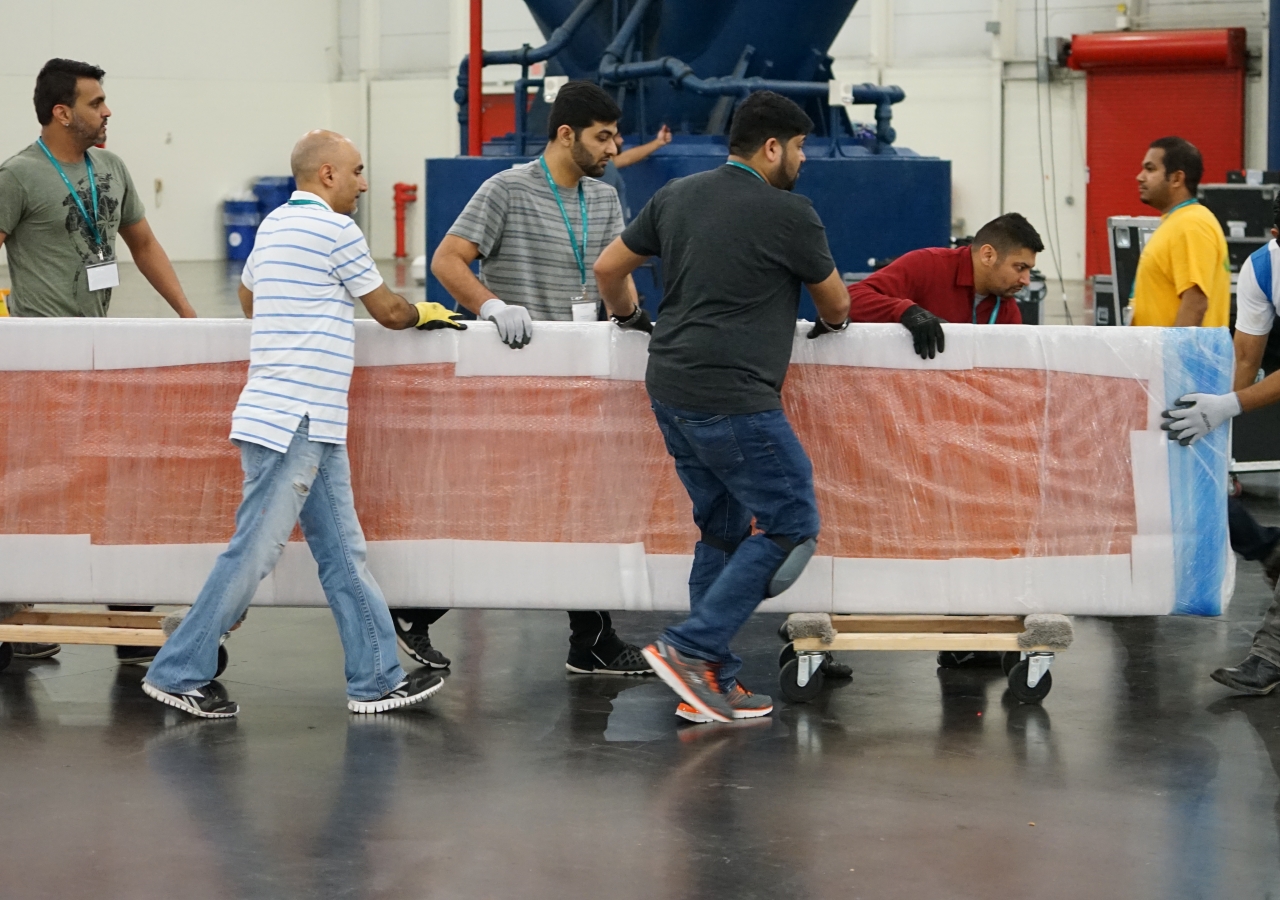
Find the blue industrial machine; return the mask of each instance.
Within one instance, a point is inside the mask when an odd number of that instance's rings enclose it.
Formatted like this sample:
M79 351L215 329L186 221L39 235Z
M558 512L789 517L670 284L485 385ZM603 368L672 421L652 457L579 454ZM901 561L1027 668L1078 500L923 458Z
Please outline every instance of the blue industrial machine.
M891 106L905 98L901 88L868 84L852 87L851 102L873 106L874 125L851 122L843 105L829 105L832 58L826 53L857 0L697 0L525 0L547 41L542 47L483 52L483 65L521 65L522 77L515 83L515 132L484 144L482 155L426 160L426 235L428 259L479 185L496 172L536 156L545 144L548 105L543 98L544 78L531 77L530 66L545 61L547 75L594 80L613 93L624 113L620 126L628 147L645 142L665 123L676 133L672 143L623 172L632 211L637 211L668 180L720 166L727 155L727 134L735 105L754 90L777 90L800 103L815 123L796 190L811 198L827 229L831 248L840 272L867 272L870 260L894 256L916 248L947 245L950 237L950 163L895 146ZM637 272L637 285L648 311L655 314L661 295L659 267L655 265ZM468 59L459 68L457 99L465 154L468 119ZM442 286L428 273L427 298L453 306ZM800 314L812 319L814 311L806 295Z

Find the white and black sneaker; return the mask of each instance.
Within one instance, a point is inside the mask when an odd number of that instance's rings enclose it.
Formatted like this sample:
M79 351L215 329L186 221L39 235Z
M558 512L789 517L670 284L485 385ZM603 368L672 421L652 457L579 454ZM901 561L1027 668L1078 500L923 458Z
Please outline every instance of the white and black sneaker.
M238 704L228 699L225 688L218 681L212 681L201 687L185 693L170 693L144 680L142 684L143 691L149 696L158 701L198 717L215 719L230 718L238 715Z
M392 615L398 646L412 659L422 665L438 669L448 668L451 663L450 659L432 646L427 629L423 628L415 633L406 621Z
M349 711L360 714L376 714L403 708L423 701L438 691L444 685L441 677L424 668L412 672L405 681L383 696L372 700L363 700L349 699L347 703Z
M652 675L654 671L645 658L638 647L615 638L610 646L589 648L571 644L566 665L567 671L580 674L595 674L633 676Z

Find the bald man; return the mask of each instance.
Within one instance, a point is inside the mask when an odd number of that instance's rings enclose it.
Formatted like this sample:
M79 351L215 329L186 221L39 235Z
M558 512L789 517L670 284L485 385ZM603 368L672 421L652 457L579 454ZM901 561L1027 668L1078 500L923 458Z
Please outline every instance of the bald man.
M157 655L143 683L144 692L159 701L201 718L229 718L239 711L215 678L219 641L243 615L261 580L273 570L296 523L300 523L314 558L345 651L348 707L354 713L381 713L423 701L443 685L427 668L407 677L397 661L395 630L383 594L366 565L366 544L354 507L346 442L348 389L353 367L355 298L359 298L375 320L388 329L463 328L453 314L436 303L410 303L386 286L370 255L365 238L350 217L367 186L360 154L347 138L329 131L312 131L296 144L290 161L298 187L287 204L270 213L261 224L253 252L245 265L238 297L252 327L249 376L232 416L231 440L240 450L245 477L234 535L185 618Z

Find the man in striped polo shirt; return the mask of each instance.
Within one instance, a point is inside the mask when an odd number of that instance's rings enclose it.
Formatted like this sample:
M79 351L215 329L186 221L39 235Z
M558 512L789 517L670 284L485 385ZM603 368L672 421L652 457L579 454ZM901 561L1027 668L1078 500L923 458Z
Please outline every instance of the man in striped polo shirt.
M359 152L346 138L324 130L306 134L295 147L290 161L298 186L290 201L263 220L238 293L243 309L253 321L248 381L232 416L231 440L240 448L245 479L234 535L185 618L152 662L142 688L150 697L202 718L227 718L239 711L215 678L219 640L242 616L262 579L274 568L295 524L300 523L312 553L345 650L348 708L357 713L378 713L420 702L442 687L442 680L424 668L407 677L397 661L395 633L383 594L367 568L365 540L355 512L346 447L347 398L354 357L354 300L358 296L377 322L391 329L465 327L437 303L411 304L384 285L363 236L350 217L367 185Z
M532 162L516 165L488 179L469 202L433 255L432 272L458 303L478 316L496 323L501 340L516 351L533 339L533 320L569 321L598 318L599 297L591 267L602 251L624 228L617 191L600 180L607 162L617 155L618 106L606 92L591 82L571 82L560 89L548 117L548 142L542 156ZM653 674L637 648L616 636L608 612L570 611L570 648L566 665L570 672L631 675ZM416 661L439 669L451 661L431 645L428 628L446 611L439 609L394 609L393 613L400 645ZM470 269L475 260L481 260L479 279ZM627 278L632 298L635 285Z

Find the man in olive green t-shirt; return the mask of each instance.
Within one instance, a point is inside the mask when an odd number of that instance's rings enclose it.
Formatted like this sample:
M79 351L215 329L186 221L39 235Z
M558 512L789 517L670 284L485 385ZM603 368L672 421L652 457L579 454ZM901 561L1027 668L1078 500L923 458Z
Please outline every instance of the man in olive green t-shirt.
M35 109L42 128L41 138L0 165L0 242L7 250L12 290L8 303L10 315L22 317L106 317L111 297L111 284L118 283L118 273L113 267L117 232L126 242L140 271L180 317L195 317L168 258L145 219L145 210L124 164L116 155L93 146L105 141L109 112L101 82L103 70L85 63L54 58L45 65L36 80ZM91 272L99 289L90 290Z

